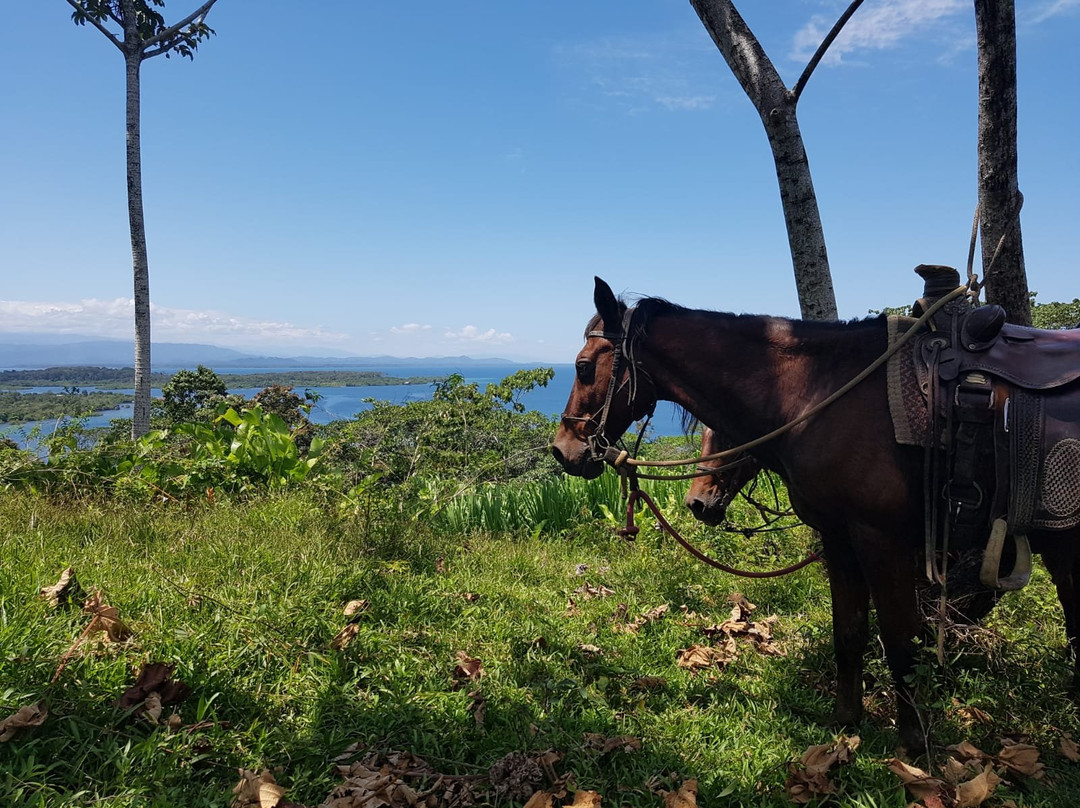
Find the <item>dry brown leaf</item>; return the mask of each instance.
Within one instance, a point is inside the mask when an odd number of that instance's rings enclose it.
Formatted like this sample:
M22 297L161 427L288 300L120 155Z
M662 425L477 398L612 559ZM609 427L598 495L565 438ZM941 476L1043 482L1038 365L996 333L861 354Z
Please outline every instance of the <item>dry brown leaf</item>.
M688 779L675 791L664 792L664 808L696 808L697 804L698 784L697 779Z
M6 742L12 738L19 729L37 726L43 724L48 715L48 711L43 700L35 704L22 707L12 715L0 720L0 743Z
M897 758L893 758L888 764L888 769L899 777L909 792L918 799L927 801L931 798L936 798L940 801L943 795L948 795L950 801L953 788L947 783L918 768L907 764Z
M265 769L258 775L248 770L240 769L241 780L233 789L234 798L232 804L232 808L247 808L251 806L258 808L277 808L284 794L284 789L279 786L270 771Z
M95 592L84 602L83 611L93 615L91 623L87 630L87 634L92 633L96 630L104 631L110 642L121 643L130 639L133 633L129 627L120 620L118 609L103 602L100 590Z
M479 689L471 692L467 695L469 702L467 710L473 714L475 722L478 727L483 727L486 714L486 701Z
M977 768L977 763L973 762L966 765L953 758L948 758L943 765L943 778L949 783L955 786L971 775L972 772L970 766L975 765Z
M789 764L785 787L790 797L794 802L802 804L808 803L817 795L835 793L835 785L828 777L828 773L835 765L849 763L862 740L857 736L847 737L841 736L834 742L809 747L798 762Z
M678 666L692 670L697 670L714 666L722 667L736 656L737 648L734 640L728 636L721 647L694 645L677 652L676 662Z
M344 650L359 633L359 625L355 623L347 623L331 640L330 646L334 650Z
M1002 750L995 756L995 761L1004 766L1010 771L1018 774L1036 779L1042 778L1044 771L1044 764L1038 761L1039 753L1037 748L1029 744L1016 743L1003 746Z
M61 574L56 584L40 588L40 595L47 600L51 608L57 608L61 605L67 605L73 599L84 597L72 567L68 567Z
M971 726L977 724L988 726L993 723L993 719L989 714L977 707L962 704L959 700L954 698L952 701L954 714L967 726Z
M956 759L963 762L974 760L982 761L989 759L988 755L966 740L958 744L948 746L947 751Z
M602 804L602 797L598 792L580 790L574 793L574 801L568 808L601 808Z
M957 786L956 808L978 808L992 795L997 785L1001 782L1001 778L993 771L989 762L980 773L973 779Z
M610 596L614 594L615 591L603 585L593 586L587 582L573 591L573 594L578 595L585 599L598 598L602 598Z
M662 619L670 609L669 604L663 604L643 613L632 621L625 624L616 626L614 630L628 633L636 633L640 628L649 623ZM614 619L621 620L625 618L626 614L626 604L620 604L620 607L613 616Z
M154 662L145 664L133 685L127 689L113 704L124 711L142 706L134 712L153 724L158 724L164 706L178 704L186 700L192 693L191 688L183 682L171 678L175 665L166 663Z
M789 775L785 782L785 788L791 800L798 804L806 804L813 800L818 795L835 793L836 788L834 783L824 774L813 775L799 768L792 763L789 767Z
M370 602L366 600L350 600L344 607L343 612L344 616L349 617L359 616L370 608Z
M595 657L603 654L602 649L595 645L591 644L582 644L578 646L580 651L589 656Z
M458 651L455 655L456 663L452 673L453 677L458 680L465 681L474 681L479 679L483 675L482 662L479 658L473 658L463 651Z
M537 791L529 799L522 808L554 808L553 799L553 795L546 791Z
M642 740L631 736L622 735L613 737L608 737L598 733L585 733L584 734L584 748L595 750L603 754L618 750L625 752L636 751L642 749Z
M1059 746L1059 753L1068 760L1072 762L1080 762L1080 749L1067 732L1062 737Z

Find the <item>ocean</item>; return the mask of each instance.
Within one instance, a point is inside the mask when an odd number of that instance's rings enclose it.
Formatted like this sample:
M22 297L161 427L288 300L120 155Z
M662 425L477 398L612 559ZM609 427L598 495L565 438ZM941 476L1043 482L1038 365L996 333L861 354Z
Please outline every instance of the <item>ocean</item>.
M562 414L574 380L574 366L567 364L552 365L472 364L457 367L447 364L427 365L412 365L296 368L297 371L315 370L376 371L392 377L444 377L457 372L469 383L476 383L482 390L486 384L498 382L518 370L539 367L552 367L556 374L547 387L536 389L522 396L521 401L527 408L552 416ZM352 417L371 406L364 399L370 398L397 404L429 399L434 391L431 384L392 385L345 387L308 387L321 396L309 415L313 422L321 424ZM680 418L672 404L660 401L651 425L651 434L655 436L677 435L682 433ZM130 418L130 405L93 415L85 421L88 427L107 426L113 418ZM282 368L253 368L221 369L220 374L288 373ZM16 440L32 428L34 424L0 425L0 434L8 434ZM263 388L230 388L230 392L250 397ZM63 392L59 387L37 387L20 392ZM56 425L51 421L41 423L43 430L50 430ZM155 368L156 372L175 372L175 368ZM160 389L153 389L152 396L161 397ZM295 392L302 393L304 389L298 387ZM86 387L89 392L96 388Z

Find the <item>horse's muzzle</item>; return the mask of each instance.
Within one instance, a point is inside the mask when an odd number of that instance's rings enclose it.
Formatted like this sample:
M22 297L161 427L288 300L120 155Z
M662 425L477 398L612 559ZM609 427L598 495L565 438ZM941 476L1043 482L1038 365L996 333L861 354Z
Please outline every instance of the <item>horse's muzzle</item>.
M593 479L601 475L605 467L603 462L592 458L591 453L587 444L575 441L573 447L565 445L561 446L557 437L551 448L552 454L568 474L582 477L586 479Z

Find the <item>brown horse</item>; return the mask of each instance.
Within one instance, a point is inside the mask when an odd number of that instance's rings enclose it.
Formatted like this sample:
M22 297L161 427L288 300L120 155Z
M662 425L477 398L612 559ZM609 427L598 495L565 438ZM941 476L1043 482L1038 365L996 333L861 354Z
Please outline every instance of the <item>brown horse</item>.
M698 465L700 471L715 469L712 473L694 478L685 499L685 504L691 511L695 518L711 526L721 525L726 519L727 509L743 487L756 477L761 470L761 465L753 457L745 456L734 462L704 461ZM702 430L701 455L705 456L724 451L733 445L721 440L717 432L706 426Z
M597 277L594 298L597 314L587 326L585 345L576 358L576 380L551 451L569 473L593 479L603 471L605 453L629 425L650 410L658 399L673 401L706 424L722 428L725 440L749 442L790 422L854 378L887 348L885 318L848 323L824 323L686 309L656 298L642 299L632 311ZM897 691L899 741L912 752L926 745L908 676L913 670L920 627L915 586L924 541L923 454L920 448L896 444L889 412L885 369L880 369L829 406L790 431L752 450L753 457L786 480L790 501L799 517L822 534L831 590L837 678L835 719L846 724L861 720L863 655L869 636L868 617L871 596L877 611L881 638ZM1080 527L1064 531L1031 533L1031 549L1041 553L1057 587L1073 652L1077 650Z

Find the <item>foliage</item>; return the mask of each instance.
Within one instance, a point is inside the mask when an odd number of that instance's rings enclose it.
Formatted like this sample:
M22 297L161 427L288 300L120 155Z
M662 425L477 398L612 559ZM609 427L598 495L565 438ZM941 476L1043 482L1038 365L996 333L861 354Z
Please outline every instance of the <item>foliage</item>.
M1032 323L1036 328L1055 329L1075 328L1080 325L1080 299L1074 299L1068 303L1060 302L1040 303L1036 302L1037 292L1031 292L1030 297L1032 309Z
M212 422L185 422L168 429L152 430L132 443L113 432L104 438L86 431L77 420L63 423L50 435L32 434L27 441L38 445L45 460L26 450L4 450L0 458L0 486L76 495L110 494L124 501L145 501L162 497L175 500L194 497L205 498L211 492L249 494L267 488L276 489L305 483L323 472L319 462L324 445L320 438L297 441L297 434L279 415L264 412L259 404L238 411L223 404Z
M130 396L124 394L80 391L76 388L69 388L63 393L21 393L0 391L0 423L35 421L56 418L63 416L77 416L92 412L113 409L130 400Z
M144 43L153 43L156 50L145 52L143 59L163 53L168 59L173 52L192 60L199 43L215 32L204 22L205 11L183 25L169 26L157 8L164 8L165 0L68 0L73 7L72 20L76 25L85 25L88 21L102 26L112 23L125 30L126 9L130 8L135 14L134 26L140 47ZM207 5L212 6L215 0Z
M228 391L226 385L213 370L200 364L195 371L180 369L162 388L162 410L166 419L172 423L179 423L200 420L208 420L213 416L218 405L224 401Z
M519 371L481 391L476 383L467 383L457 373L436 384L432 399L399 405L369 399L372 409L359 413L353 421L336 423L328 432L332 447L330 459L361 479L374 472L382 473L386 482L398 484L427 476L451 478L463 489L482 482L541 477L554 472L555 466L547 450L554 433L553 420L538 412L525 412L519 396L538 385L545 386L555 373L549 368Z

